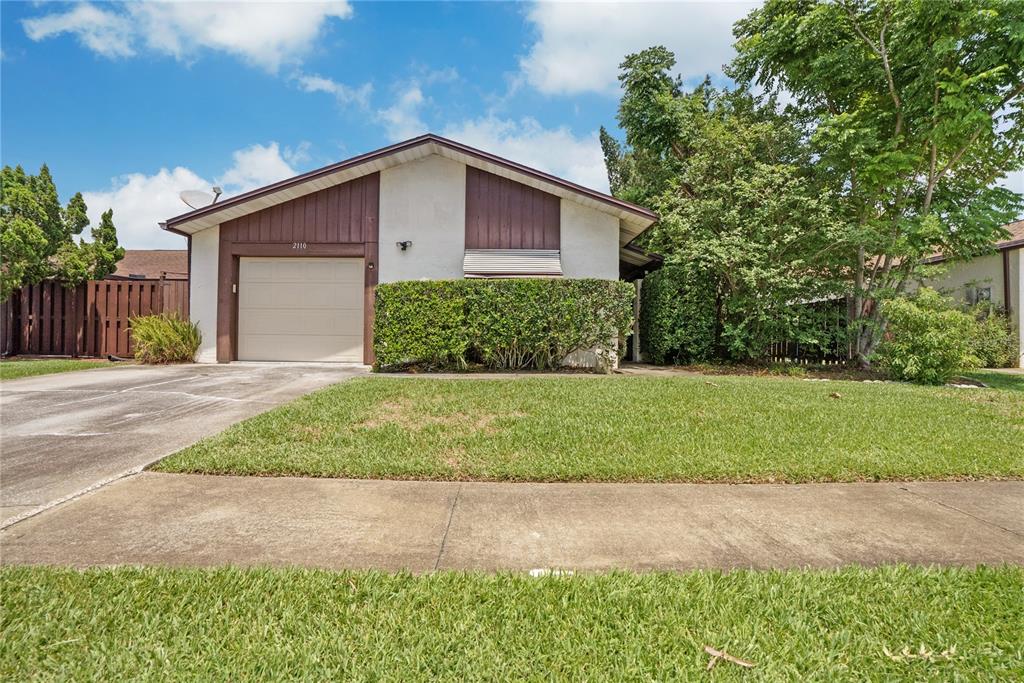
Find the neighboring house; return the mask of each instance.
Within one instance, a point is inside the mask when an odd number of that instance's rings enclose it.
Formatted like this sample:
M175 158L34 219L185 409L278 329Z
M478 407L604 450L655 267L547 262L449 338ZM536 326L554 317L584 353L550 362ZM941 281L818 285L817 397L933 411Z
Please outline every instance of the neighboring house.
M188 280L188 250L125 250L124 258L117 263L117 270L105 279L151 279Z
M203 335L199 361L266 360L372 362L374 287L378 282L473 277L552 277L617 279L621 273L640 273L652 257L627 245L657 219L652 211L436 135L424 135L231 198L168 220L160 226L190 239L190 310Z
M946 272L924 283L968 304L973 304L983 301L991 301L994 306L1007 312L1016 325L1022 352L1018 365L1024 368L1024 313L1021 296L1024 291L1024 219L1004 226L1010 233L1010 237L994 244L995 252L967 260L950 261ZM947 258L937 255L924 260L930 264L946 263Z

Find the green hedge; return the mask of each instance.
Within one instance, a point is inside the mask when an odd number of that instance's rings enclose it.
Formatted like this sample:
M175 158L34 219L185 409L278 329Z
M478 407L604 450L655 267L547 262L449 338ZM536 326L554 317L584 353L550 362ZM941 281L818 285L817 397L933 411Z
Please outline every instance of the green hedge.
M606 368L616 353L625 350L617 341L629 334L632 323L632 285L623 282L591 279L483 279L454 281L411 281L377 285L374 345L378 368L389 369L416 364L432 369L461 369L469 362L478 362L495 369L549 369L558 366L566 356L577 350L596 349Z
M715 329L716 321L714 280L706 273L693 266L681 265L668 265L645 277L641 290L640 331L641 347L647 361L659 364L702 362L712 359L715 352Z

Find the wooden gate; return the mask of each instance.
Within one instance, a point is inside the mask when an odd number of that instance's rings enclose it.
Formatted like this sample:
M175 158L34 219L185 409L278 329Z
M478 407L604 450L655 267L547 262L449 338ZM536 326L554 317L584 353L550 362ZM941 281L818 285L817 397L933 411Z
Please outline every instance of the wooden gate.
M129 356L133 353L130 324L130 317L161 313L176 313L184 318L188 318L188 281L159 279L91 280L74 288L64 288L59 283L49 281L27 286L14 292L9 300L0 306L0 321L4 327L0 335L0 352L6 355L96 356Z

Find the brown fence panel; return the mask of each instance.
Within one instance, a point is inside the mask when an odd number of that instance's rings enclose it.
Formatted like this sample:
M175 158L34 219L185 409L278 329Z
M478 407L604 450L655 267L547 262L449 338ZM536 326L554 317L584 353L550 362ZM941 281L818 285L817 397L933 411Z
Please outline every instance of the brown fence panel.
M74 288L65 289L58 283L49 281L27 286L15 291L7 302L0 304L0 353L7 355L105 356L110 355L129 356L133 353L130 325L130 317L162 313L176 313L187 320L189 295L188 280L133 279L88 281Z
M12 296L8 301L0 303L0 332L0 355L9 355L13 353L15 348L15 332L14 297Z
M189 285L188 281L182 280L165 280L163 284L161 300L162 311L169 313L178 313L180 317L187 319L189 316Z

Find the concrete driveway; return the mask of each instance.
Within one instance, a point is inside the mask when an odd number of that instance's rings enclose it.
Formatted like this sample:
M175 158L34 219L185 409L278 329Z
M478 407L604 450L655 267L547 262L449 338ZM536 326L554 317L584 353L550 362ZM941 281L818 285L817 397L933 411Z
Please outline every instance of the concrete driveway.
M366 372L363 367L320 364L244 364L224 365L126 366L34 377L3 382L0 393L0 529L28 515L126 475L245 418L258 414L309 392Z

